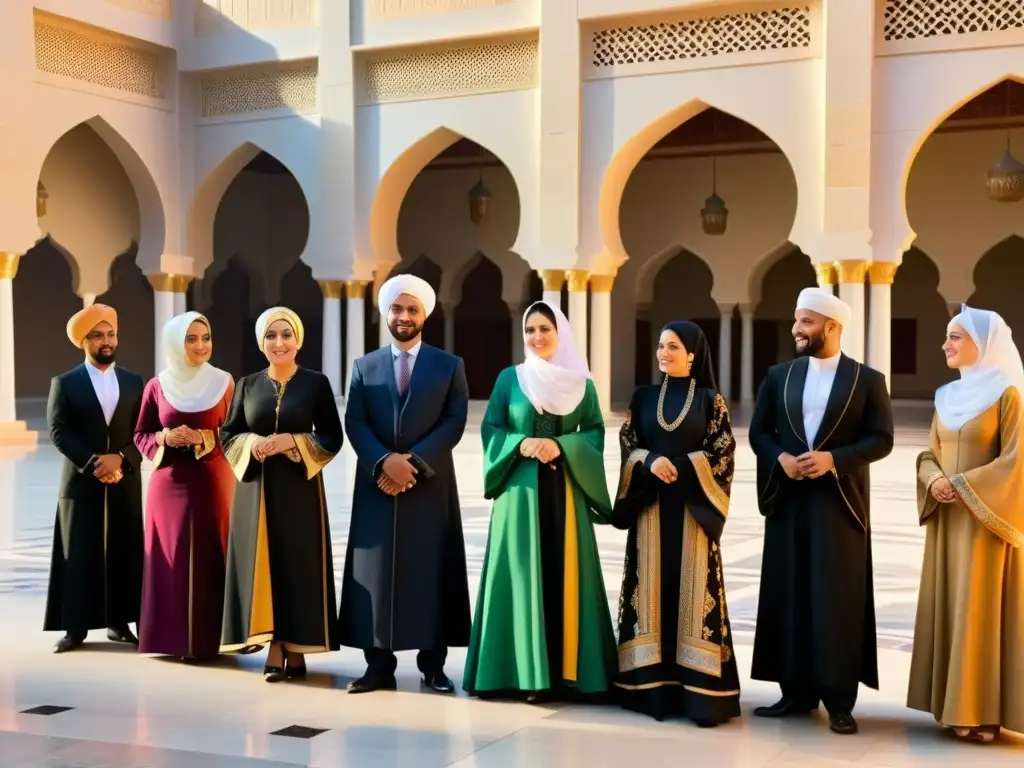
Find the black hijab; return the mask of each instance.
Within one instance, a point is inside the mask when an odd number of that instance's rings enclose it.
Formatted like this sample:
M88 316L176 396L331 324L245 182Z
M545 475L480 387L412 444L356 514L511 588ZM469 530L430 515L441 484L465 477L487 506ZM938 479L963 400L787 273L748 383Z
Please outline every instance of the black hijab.
M694 378L698 387L717 391L717 387L710 350L705 335L699 326L689 321L671 321L664 326L662 331L669 330L676 334L682 342L688 352L694 356L690 371L690 377Z

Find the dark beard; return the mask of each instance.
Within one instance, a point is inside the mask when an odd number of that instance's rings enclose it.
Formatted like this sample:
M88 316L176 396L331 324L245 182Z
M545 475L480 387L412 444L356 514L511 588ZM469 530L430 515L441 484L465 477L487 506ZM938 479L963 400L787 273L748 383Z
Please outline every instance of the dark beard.
M91 359L98 364L103 365L108 365L114 362L116 355L116 349L109 352L104 352L98 351L94 354L90 354Z
M416 326L410 331L398 329L397 323L391 324L389 322L388 327L394 339L400 342L407 342L415 338L421 334L422 330L422 325Z
M798 357L813 357L824 348L825 343L825 339L823 335L819 336L813 337L808 337L808 342L805 348L801 350L799 348L795 351Z

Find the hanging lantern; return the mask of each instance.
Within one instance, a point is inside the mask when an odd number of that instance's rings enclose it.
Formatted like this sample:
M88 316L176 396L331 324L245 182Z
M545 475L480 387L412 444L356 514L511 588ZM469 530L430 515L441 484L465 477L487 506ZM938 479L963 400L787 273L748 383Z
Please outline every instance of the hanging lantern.
M718 237L726 232L729 212L724 201L716 192L716 158L713 158L713 188L712 195L705 200L704 207L701 211L702 228L705 234Z
M470 217L472 222L477 225L486 220L489 213L489 207L492 197L491 193L484 183L481 172L481 178L468 193L468 199L470 211Z
M1008 135L1006 150L1002 158L997 164L987 171L986 188L989 199L996 202L1017 202L1024 198L1024 165L1012 155L1009 136Z
M36 201L37 217L42 217L46 215L47 209L47 201L49 194L46 188L40 180L37 184L37 196Z

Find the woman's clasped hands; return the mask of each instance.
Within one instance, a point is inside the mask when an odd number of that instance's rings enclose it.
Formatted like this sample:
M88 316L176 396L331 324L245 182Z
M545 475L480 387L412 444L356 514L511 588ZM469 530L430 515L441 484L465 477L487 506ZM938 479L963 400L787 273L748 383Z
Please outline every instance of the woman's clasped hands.
M651 473L666 483L674 483L678 478L678 471L672 462L667 457L658 457L653 463L650 469Z
M260 461L264 461L267 457L287 452L296 447L294 438L291 434L285 433L263 437L259 437L253 441L251 452L253 457Z
M534 458L544 464L550 464L562 454L558 442L550 438L526 438L520 445L520 451L521 455L527 458ZM554 465L550 467L554 470Z
M941 503L953 503L956 499L956 493L950 481L947 478L943 477L935 481L931 486L930 490L933 497Z
M201 432L184 425L180 425L176 427L167 429L164 432L163 441L164 445L174 448L188 447L202 444L203 440Z

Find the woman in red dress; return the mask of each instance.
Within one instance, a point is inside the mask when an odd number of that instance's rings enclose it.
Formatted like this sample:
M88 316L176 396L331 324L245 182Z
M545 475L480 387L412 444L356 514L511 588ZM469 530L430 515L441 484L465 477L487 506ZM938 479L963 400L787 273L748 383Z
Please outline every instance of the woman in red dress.
M206 660L219 654L225 573L225 553L235 479L222 450L219 434L235 389L230 375L208 363L212 350L211 329L207 317L190 311L167 322L163 336L168 367L147 383L135 432L135 445L156 466L149 481L145 514L145 556L139 652Z

